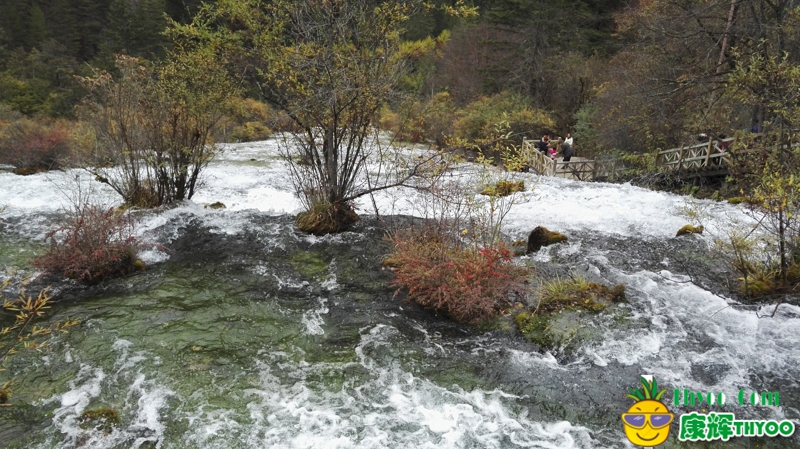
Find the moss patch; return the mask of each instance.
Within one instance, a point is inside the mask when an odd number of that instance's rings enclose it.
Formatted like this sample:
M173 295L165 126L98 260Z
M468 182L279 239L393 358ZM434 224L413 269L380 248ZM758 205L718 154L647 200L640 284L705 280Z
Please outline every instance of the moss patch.
M746 197L730 197L727 201L731 204L749 204L753 205L754 204L759 204L757 203L759 202L752 198Z
M11 172L17 175L26 176L35 174L48 171L46 169L39 167L18 167Z
M545 282L536 291L539 298L538 306L533 310L527 310L515 315L514 321L522 335L529 340L545 348L556 349L578 344L579 342L593 337L593 330L585 325L587 314L595 314L604 310L611 304L625 300L625 286L618 285L611 288L576 277L577 278L559 279Z
M211 204L205 205L204 208L218 209L222 209L226 208L226 205L223 203L218 201Z
M111 408L105 407L86 410L81 416L81 427L99 429L105 432L110 432L114 426L119 425L120 421L117 411Z
M622 284L612 288L599 284L587 281L579 277L575 279L557 279L543 283L537 292L539 299L538 310L542 312L550 312L568 308L580 308L596 312L602 311L612 303L625 301L625 288Z
M509 195L516 192L521 192L525 190L524 181L511 181L501 180L495 184L488 186L482 190L481 194L484 195L501 197Z
M702 226L697 226L697 227L690 225L687 224L678 230L676 237L689 234L700 234L704 231L704 227Z
M329 261L325 260L317 254L313 252L300 252L292 257L291 262L292 265L295 270L306 278L314 279L322 277L328 273L329 265Z

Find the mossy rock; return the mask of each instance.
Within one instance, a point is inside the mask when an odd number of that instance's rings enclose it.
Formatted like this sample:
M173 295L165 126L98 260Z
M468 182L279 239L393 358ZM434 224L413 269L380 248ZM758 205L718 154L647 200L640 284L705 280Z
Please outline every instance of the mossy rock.
M676 237L689 234L700 234L704 231L704 227L702 226L697 226L697 227L690 225L687 224L678 230Z
M97 408L86 410L81 416L80 426L84 428L91 428L98 429L109 432L120 423L118 412L114 409L106 407Z
M294 269L305 277L312 279L322 278L328 273L330 264L323 255L316 252L308 251L302 251L304 252L299 252L291 258L290 262Z
M497 331L505 333L512 332L514 328L514 323L511 319L510 315L505 314L501 314L489 320L476 323L476 328L482 332L497 332Z
M742 203L747 204L758 204L756 203L758 202L751 198L745 197L732 197L727 199L728 203L733 204L740 204Z
M8 391L4 389L0 389L0 404L7 404L9 397L9 393Z
M135 271L145 271L146 269L146 265L142 260L138 259L133 262L133 267Z
M531 253L536 252L544 246L547 246L568 240L567 236L559 233L550 231L541 226L538 226L530 233L527 244L527 253Z
M598 338L597 330L585 325L585 312L577 311L561 311L554 313L522 313L517 315L514 320L519 330L525 338L548 350L570 352L578 348L582 342Z
M527 339L545 348L551 348L555 346L556 340L553 335L549 333L549 316L545 314L536 314L524 312L515 316L514 320L523 336Z
M41 168L33 167L18 167L11 172L17 175L24 176L32 175L46 171L48 171Z
M218 209L222 209L226 208L226 205L223 203L218 201L211 204L205 205L204 208Z
M579 277L575 279L558 279L544 282L537 290L537 295L539 299L537 310L544 312L553 312L563 310L585 310L591 312L598 312L602 311L611 304L625 301L625 286L617 285L612 288L592 282L588 282Z
M310 210L302 212L297 216L296 224L300 230L316 235L323 235L345 231L353 224L357 222L359 218L351 204L335 203L337 204L321 203L316 203Z
M521 192L525 190L524 181L507 181L503 180L498 182L494 185L488 186L482 190L481 194L483 195L499 197L507 196L516 192Z

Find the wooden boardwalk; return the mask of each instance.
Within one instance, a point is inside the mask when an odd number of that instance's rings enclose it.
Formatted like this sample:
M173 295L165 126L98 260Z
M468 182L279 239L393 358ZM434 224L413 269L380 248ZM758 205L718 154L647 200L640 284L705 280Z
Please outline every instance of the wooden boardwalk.
M538 174L572 179L586 181L595 180L597 167L596 160L578 157L572 157L569 162L565 162L561 157L553 159L537 150L535 145L539 141L523 140L522 151L528 161L529 168Z
M655 165L664 171L677 172L679 176L687 178L721 176L729 174L729 168L732 160L730 151L735 147L736 141L734 137L724 139L713 139L707 142L665 150L659 150L655 155ZM529 140L524 140L522 146L523 153L528 161L529 168L538 174L584 181L613 178L615 172L625 168L620 160L608 159L590 159L578 157L574 157L568 162L564 162L562 158L551 159L548 155L542 153L536 148L539 141Z
M735 138L728 138L723 140L713 139L703 143L659 151L656 155L656 166L664 170L681 172L696 176L715 176L728 174L731 161L731 151L735 146Z

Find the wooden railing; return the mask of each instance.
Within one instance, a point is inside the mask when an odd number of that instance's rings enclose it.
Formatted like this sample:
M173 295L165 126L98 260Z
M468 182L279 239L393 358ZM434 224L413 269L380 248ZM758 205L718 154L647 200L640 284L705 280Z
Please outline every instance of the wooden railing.
M536 147L538 141L524 140L522 147L523 153L528 161L529 168L538 174L587 181L594 179L597 165L594 160L577 157L572 157L570 161L566 162L561 158L554 159L539 151Z
M715 139L698 144L657 151L655 161L656 166L669 171L677 171L682 172L680 176L694 177L699 176L714 176L728 174L732 159L732 149L736 147L736 138L727 138L725 139ZM569 162L564 162L562 158L552 159L547 155L537 150L538 141L530 140L523 140L522 149L531 170L539 174L586 181L593 180L608 180L614 178L615 173L626 168L620 159L600 159L596 160L577 157L573 157ZM754 148L747 149L736 149L737 154L758 151ZM767 136L756 135L756 139Z
M730 151L735 145L735 138L728 138L720 140L713 139L707 142L689 146L683 146L667 150L659 151L656 156L656 165L671 171L695 171L718 170L726 170L731 160Z

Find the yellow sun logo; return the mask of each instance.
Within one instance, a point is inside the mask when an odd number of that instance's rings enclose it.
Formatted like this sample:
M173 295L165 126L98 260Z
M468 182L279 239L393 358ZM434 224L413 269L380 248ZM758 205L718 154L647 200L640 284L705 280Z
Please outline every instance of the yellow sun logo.
M633 399L637 402L630 407L627 412L622 414L622 418L625 429L626 436L632 444L647 447L653 447L661 444L667 439L674 416L660 400L666 390L657 391L657 382L650 376L641 376L641 388L630 389L626 397Z

